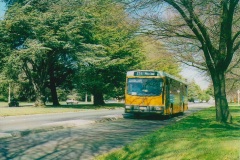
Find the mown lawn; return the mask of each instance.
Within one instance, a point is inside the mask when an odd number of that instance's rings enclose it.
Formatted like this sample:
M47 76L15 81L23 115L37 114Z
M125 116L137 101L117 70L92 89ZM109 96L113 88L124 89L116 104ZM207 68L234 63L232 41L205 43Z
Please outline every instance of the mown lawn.
M94 106L91 104L87 104L69 105L64 105L56 106L48 105L45 107L33 107L33 103L21 103L20 101L20 107L9 107L8 108L7 103L3 102L1 103L0 104L0 117L13 116L25 115L40 114L56 113L73 112L77 112L89 110L106 109L113 109L120 108L124 106L124 104L120 103L115 103L107 104L103 106Z
M233 116L233 124L226 125L215 122L215 109L211 108L198 112L191 116L186 118L175 124L167 126L124 147L120 149L111 152L107 154L96 157L97 160L240 160L240 107L231 106L231 112Z

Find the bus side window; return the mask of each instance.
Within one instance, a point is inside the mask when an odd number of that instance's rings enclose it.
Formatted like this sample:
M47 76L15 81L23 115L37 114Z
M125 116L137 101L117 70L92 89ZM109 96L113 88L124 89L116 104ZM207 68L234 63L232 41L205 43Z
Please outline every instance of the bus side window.
M162 93L162 102L164 105L165 101L165 97L166 87L166 83L164 83L164 80L161 87Z
M165 95L166 99L166 103L169 103L170 93L170 79L169 80L167 77L166 82L165 92L166 90Z

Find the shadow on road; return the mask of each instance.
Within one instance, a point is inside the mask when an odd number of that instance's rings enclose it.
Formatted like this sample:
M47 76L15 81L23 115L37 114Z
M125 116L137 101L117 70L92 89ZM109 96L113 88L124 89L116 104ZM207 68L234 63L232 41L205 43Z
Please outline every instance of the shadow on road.
M138 116L137 117L132 114L126 113L128 114L123 114L123 118L128 119L134 119L149 120L157 120L161 121L165 120L169 120L175 117L183 116L184 114L185 113L180 113L172 115L172 116L156 115L146 114L142 114Z
M79 128L63 129L56 131L47 132L43 133L32 134L24 137L17 137L5 139L1 140L0 145L0 151L1 149L0 158L1 160L16 159L45 159L43 160L53 159L63 160L70 159L85 159L83 160L91 159L96 156L107 152L113 149L119 148L149 133L162 127L164 123L158 123L160 122L155 120L135 119L122 119L117 121L108 121L110 122L96 124Z
M135 118L129 114L123 114L124 118L116 121L108 121L104 123L99 123L77 128L72 128L62 129L54 131L31 134L27 136L21 137L15 137L11 138L1 139L0 144L0 159L5 160L36 159L40 160L41 159L48 160L53 159L62 160L83 159L85 160L92 159L96 156L110 151L114 149L122 147L140 138L141 137L161 128L169 124L173 123L177 120L182 118L190 114L199 110L196 106L191 112L187 111L182 115L176 115L171 118L166 119L160 116L149 116L145 115Z

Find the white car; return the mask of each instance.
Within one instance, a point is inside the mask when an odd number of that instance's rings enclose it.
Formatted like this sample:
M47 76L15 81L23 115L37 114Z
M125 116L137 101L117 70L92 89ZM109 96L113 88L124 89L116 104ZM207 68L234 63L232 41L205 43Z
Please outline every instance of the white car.
M71 105L76 104L80 103L76 100L72 99L70 99L66 100L66 102L67 106L69 104L73 104Z
M194 103L200 103L200 101L198 100L194 100Z

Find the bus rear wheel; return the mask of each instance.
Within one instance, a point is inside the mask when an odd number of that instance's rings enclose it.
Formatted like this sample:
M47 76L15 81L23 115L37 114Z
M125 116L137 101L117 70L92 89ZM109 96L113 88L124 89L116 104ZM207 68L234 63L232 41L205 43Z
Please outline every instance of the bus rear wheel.
M184 104L183 102L182 107L180 114L183 115L184 113Z
M168 118L172 118L173 116L173 106L172 103L169 109L169 111Z

